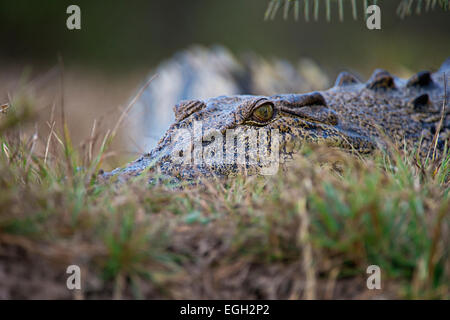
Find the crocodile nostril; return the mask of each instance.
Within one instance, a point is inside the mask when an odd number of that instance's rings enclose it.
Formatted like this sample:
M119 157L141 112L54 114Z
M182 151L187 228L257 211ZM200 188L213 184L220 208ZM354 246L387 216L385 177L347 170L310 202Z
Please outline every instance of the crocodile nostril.
M313 92L309 94L291 95L288 96L283 98L283 101L291 107L295 108L299 108L316 105L325 106L327 105L326 101L322 94L318 92Z
M310 94L291 95L283 99L283 103L280 107L280 111L293 115L308 121L316 122L331 125L338 125L338 117L334 110L328 107L324 96L319 92L314 92Z

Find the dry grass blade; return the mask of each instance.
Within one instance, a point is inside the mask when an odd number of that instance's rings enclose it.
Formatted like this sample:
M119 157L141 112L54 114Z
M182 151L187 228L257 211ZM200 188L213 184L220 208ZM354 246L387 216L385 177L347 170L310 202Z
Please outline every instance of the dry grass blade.
M432 146L432 161L434 161L435 160L438 141L440 133L446 113L445 110L447 103L447 77L445 72L443 73L444 89L444 100L442 105L441 116L440 120L437 125L435 134L434 134L431 146ZM431 147L427 155L427 160L431 151Z
M6 113L10 106L8 105L10 104L2 104L4 105L0 105L0 113Z
M116 135L119 128L128 114L131 109L141 96L144 92L146 89L157 75L155 73L138 92L135 96L129 103L125 109L122 112L116 124L111 133L111 137L114 138Z
M316 299L316 272L314 267L313 250L311 246L309 230L310 228L310 223L308 213L306 209L306 199L300 199L297 204L298 208L298 214L300 215L301 221L299 233L299 240L303 248L302 252L303 254L302 260L304 269L306 274L306 286L304 295L304 299L308 300L312 300Z
M45 270L38 262L64 258L72 264L82 261L86 286L81 299L138 298L152 299L189 298L292 299L357 298L367 293L367 287L360 280L366 277L365 269L371 264L379 264L387 282L400 290L392 290L388 285L377 293L379 298L449 299L450 269L446 267L449 253L445 246L448 242L449 183L450 156L446 155L430 163L413 165L417 155L403 145L386 142L387 152L356 156L319 145L304 145L293 161L276 175L268 177L237 175L224 180L215 177L201 185L148 183L149 179L162 179L162 173L148 171L126 182L104 181L96 175L102 160L115 153L107 148L127 113L151 81L151 78L126 107L113 130L99 136L100 121L95 120L84 141L72 148L68 128L57 130L60 119L55 119L53 109L45 131L46 139L37 139L37 128L24 125L20 104L12 103L9 114L19 119L5 129L8 134L0 134L0 256L9 249L20 251L21 257L0 272L1 289L13 298L20 294L28 298L31 291L16 270L28 269L32 277L39 278L43 289L49 284L60 287L61 268L45 265ZM53 290L42 290L40 298L55 298ZM71 292L63 288L62 298L75 298ZM70 169L65 160L73 164L72 179L68 179ZM2 276L11 279L5 286ZM139 289L132 286L134 281L139 282ZM418 273L419 281L413 282Z
M95 134L97 121L95 118L94 121L92 128L91 133L88 150L88 163L92 163L91 162L93 158L92 156L92 152L95 142Z
M50 126L50 130L49 134L47 138L46 146L44 156L44 164L47 164L47 160L48 158L50 145L51 141L51 137L53 136L54 130L56 123L57 122L53 121Z

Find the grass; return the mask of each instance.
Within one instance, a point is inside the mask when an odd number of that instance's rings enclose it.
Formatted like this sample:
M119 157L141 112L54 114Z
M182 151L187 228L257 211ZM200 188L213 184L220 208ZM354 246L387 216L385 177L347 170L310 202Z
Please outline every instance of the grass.
M442 159L422 163L412 154L393 148L391 155L379 153L369 158L358 159L347 154L317 146L305 146L294 162L280 174L270 177L238 177L175 190L166 185L149 185L143 176L122 184L97 182L96 174L104 163L113 134L100 135L94 131L80 147L73 146L67 125L60 126L53 118L49 122L50 134L42 138L34 129L27 135L25 127L33 128L32 102L17 98L0 117L0 263L10 271L2 275L10 280L0 291L8 298L32 297L29 283L17 272L19 265L38 278L39 297L50 298L277 298L288 299L311 298L368 298L449 299L450 267L449 261L450 194L450 156L447 152ZM82 272L82 291L74 292L65 289L65 269L70 264L80 265ZM382 290L368 290L366 268L373 264L379 265L382 272ZM46 291L47 285L58 289Z

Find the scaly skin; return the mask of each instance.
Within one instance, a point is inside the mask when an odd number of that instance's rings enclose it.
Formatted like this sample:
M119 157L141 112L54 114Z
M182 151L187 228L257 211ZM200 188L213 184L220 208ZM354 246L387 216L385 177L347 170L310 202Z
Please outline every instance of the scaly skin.
M249 133L252 128L277 129L280 137L279 148L280 162L284 162L296 152L304 141L322 143L327 145L365 154L383 146L387 138L395 143L404 145L410 150L419 146L422 155L426 155L430 148L441 117L445 97L444 86L444 74L448 77L450 70L449 58L436 73L420 72L407 80L395 77L383 70L376 70L366 84L362 83L349 73L341 73L336 80L335 86L325 91L302 94L285 94L266 97L249 95L223 96L202 101L192 100L182 102L174 107L176 122L172 124L155 149L126 166L105 174L105 178L117 174L122 178L136 175L149 168L179 180L190 180L204 176L225 176L243 171L248 174L260 173L262 162L240 164L219 162L215 163L195 162L197 154L189 152L189 147L197 146L196 151L202 150L206 155L209 147L222 146L213 153L213 159L219 159L221 150L225 155L226 146L231 146L232 154L237 155L236 144L219 143L221 137L225 142L227 129L241 129L239 136ZM447 104L444 109L444 119L441 127L437 144L438 153L442 152L450 134L450 111ZM259 157L255 143L250 140L245 140L247 158L254 156L260 161L264 156ZM274 110L268 119L261 120L261 112L255 112L260 106ZM266 139L259 142L259 146L267 147L270 143L274 131L270 131ZM187 157L191 154L190 162L181 164L176 162L177 157ZM196 121L202 125L203 130L200 134L194 130ZM210 138L218 132L213 141Z

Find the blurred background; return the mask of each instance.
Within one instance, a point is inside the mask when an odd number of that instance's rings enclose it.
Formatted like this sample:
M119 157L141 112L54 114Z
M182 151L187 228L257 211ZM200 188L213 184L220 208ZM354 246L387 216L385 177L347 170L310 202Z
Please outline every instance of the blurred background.
M120 114L159 63L170 58L177 52L195 45L221 45L237 56L248 53L254 53L269 61L275 58L294 63L300 58L310 58L325 72L332 82L338 72L347 69L355 71L365 80L375 68L382 68L403 76L425 69L435 70L450 54L450 12L437 8L431 12L424 12L401 19L396 13L399 1L391 0L377 1L382 10L382 30L368 30L363 19L363 0L358 0L358 18L355 22L351 15L350 1L345 1L344 22L339 22L336 1L332 1L331 22L326 20L323 0L318 22L306 22L301 12L299 21L294 21L292 13L285 21L281 10L274 20L263 21L269 0L205 0L171 1L158 0L146 1L49 1L0 0L0 104L10 101L19 94L24 95L37 106L41 120L38 125L42 133L49 129L46 121L62 102L76 143L80 143L89 133L95 120L106 128L114 124ZM81 30L66 29L67 8L71 3L81 7ZM115 146L117 153L130 151L120 138Z

